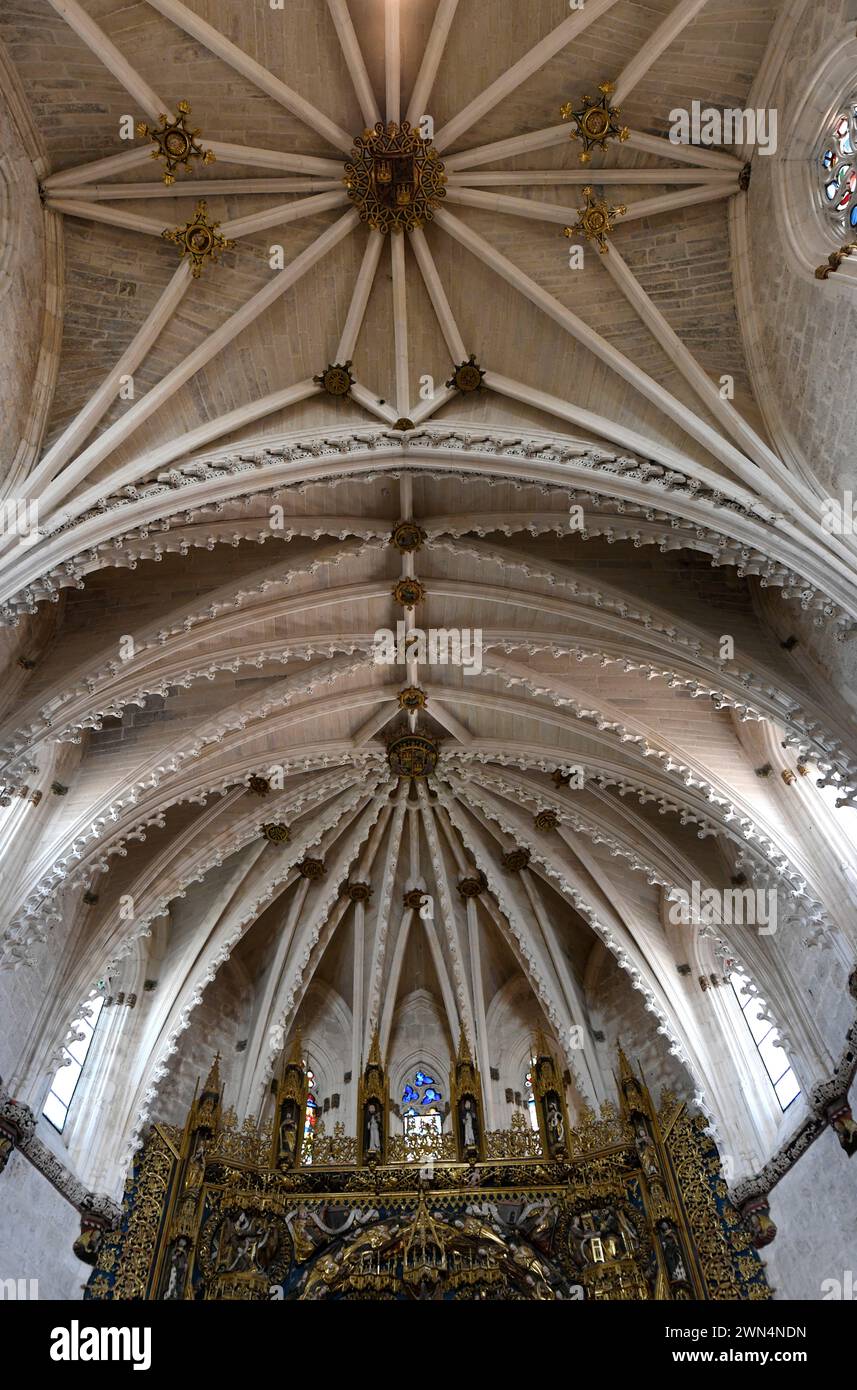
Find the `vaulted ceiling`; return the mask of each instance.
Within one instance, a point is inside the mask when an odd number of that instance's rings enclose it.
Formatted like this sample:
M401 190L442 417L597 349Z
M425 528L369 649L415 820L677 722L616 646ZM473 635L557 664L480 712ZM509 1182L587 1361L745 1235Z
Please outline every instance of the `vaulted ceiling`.
M509 0L292 0L281 10L203 0L116 5L112 0L15 0L0 25L44 151L42 259L61 284L61 342L39 450L10 456L6 493L39 499L38 539L4 545L0 597L25 662L9 683L0 738L7 791L43 789L42 803L11 802L6 963L70 942L56 1015L70 1017L85 985L130 952L183 894L199 904L193 937L176 944L172 992L138 1082L140 1097L216 968L258 924L268 970L246 1087L263 1079L271 1020L289 1025L358 911L366 914L366 961L351 1000L365 1035L390 1027L412 940L424 930L447 1025L479 1035L474 923L495 955L523 974L558 1037L572 1022L589 952L606 947L636 982L691 1072L703 1072L692 1028L676 1019L674 947L662 922L661 895L694 879L784 879L794 897L795 931L822 931L828 921L801 841L754 769L753 726L813 760L850 801L857 773L851 708L784 650L762 615L758 586L780 589L786 605L845 636L857 621L852 542L824 530L816 489L787 468L762 430L744 357L730 264L729 207L746 196L745 154L670 144L669 112L699 97L718 106L746 102L778 6L729 1L530 0L509 24ZM366 225L342 183L354 138L377 121L430 118L448 182L424 227L386 236ZM376 661L375 633L400 623L481 633L483 668ZM166 185L146 139L119 140L123 115L155 125L183 99L215 160ZM609 79L628 134L583 165L560 110ZM230 246L197 277L162 232L189 222L201 197ZM390 769L385 739L408 727L434 734L440 750L435 776L410 786ZM605 249L563 229L579 219L587 185L619 212ZM354 380L348 395L334 398L315 377L348 360ZM445 385L472 353L484 378L476 392ZM433 923L402 903L414 887L433 898ZM416 576L425 596L409 611L392 590ZM424 691L425 711L408 716L398 696L409 685ZM502 864L513 846L530 852L526 879ZM395 543L400 520L422 528L416 550ZM346 881L372 887L367 906L340 892ZM482 871L483 891L468 900L456 885ZM551 774L582 767L582 787L562 786ZM266 841L261 823L288 826L288 843ZM323 879L301 873L308 858L324 861ZM263 798L247 787L253 774L271 783ZM581 1091L598 1090L577 1058Z

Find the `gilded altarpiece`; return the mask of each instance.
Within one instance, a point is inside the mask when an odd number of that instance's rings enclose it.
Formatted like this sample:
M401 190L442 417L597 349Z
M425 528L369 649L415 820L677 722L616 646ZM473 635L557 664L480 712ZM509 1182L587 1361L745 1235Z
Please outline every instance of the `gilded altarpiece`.
M562 1157L544 1157L540 1137L522 1127L486 1133L481 1158L463 1161L439 1135L436 1155L424 1144L418 1154L391 1143L383 1163L358 1166L356 1142L341 1131L318 1137L291 1171L271 1165L274 1131L237 1126L227 1113L207 1146L201 1186L197 1168L187 1184L194 1151L193 1111L184 1130L155 1124L127 1183L120 1230L103 1245L85 1293L88 1299L179 1300L586 1300L765 1299L770 1296L759 1255L729 1198L716 1149L703 1120L667 1093L656 1109L640 1077L631 1079L623 1058L619 1109L605 1104L599 1117L588 1111L570 1131Z

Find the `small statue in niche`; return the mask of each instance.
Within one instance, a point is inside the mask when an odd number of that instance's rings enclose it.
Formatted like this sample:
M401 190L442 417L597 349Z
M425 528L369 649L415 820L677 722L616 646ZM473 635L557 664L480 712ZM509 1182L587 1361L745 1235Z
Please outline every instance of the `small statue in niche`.
M657 1228L660 1239L669 1278L671 1283L689 1283L689 1278L685 1264L682 1249L676 1232L669 1221L663 1218L657 1224Z
M273 1256L273 1234L271 1229L241 1209L234 1221L228 1216L223 1227L222 1263L221 1270L228 1273L254 1273L265 1269Z
M367 1157L381 1158L383 1148L381 1126L381 1111L379 1106L375 1101L370 1101L366 1104L364 1125L365 1151Z
M197 1135L195 1146L188 1165L185 1181L185 1189L192 1189L200 1187L204 1179L206 1156L206 1135L202 1131Z
M190 1253L190 1242L187 1236L182 1235L177 1238L171 1251L166 1289L162 1298L167 1301L177 1301L183 1298Z
M549 1147L552 1154L565 1148L565 1126L558 1097L553 1093L549 1093L545 1098L545 1114L547 1134Z
M660 1180L661 1176L660 1167L655 1146L652 1140L647 1124L642 1117L638 1116L634 1120L634 1127L637 1138L637 1149L643 1171L648 1178Z
M478 1132L479 1126L477 1109L474 1100L467 1095L461 1102L460 1111L460 1117L462 1144L464 1151L478 1150L479 1142L479 1136Z
M295 1159L298 1134L298 1124L299 1116L297 1104L293 1099L287 1098L283 1103L280 1110L280 1118L278 1130L278 1151L277 1168L286 1169L292 1166Z

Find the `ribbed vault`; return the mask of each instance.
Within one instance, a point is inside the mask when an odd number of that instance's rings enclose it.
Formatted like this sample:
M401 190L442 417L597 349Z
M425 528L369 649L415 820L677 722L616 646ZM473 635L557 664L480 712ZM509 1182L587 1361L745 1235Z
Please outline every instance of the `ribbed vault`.
M96 980L142 1003L120 1054L124 1082L102 1097L110 1123L93 1149L94 1104L69 1146L105 1182L148 1117L183 1097L181 1063L201 1048L202 1018L231 1046L230 1097L245 1114L261 1114L283 1041L299 1027L320 1078L353 1124L354 1086L375 1031L402 1071L419 1055L443 1060L465 1030L499 1112L536 1027L552 1033L575 1105L606 1098L618 1004L677 1084L695 1092L749 1168L771 1148L777 1126L752 1113L696 980L720 979L738 964L759 978L807 1088L830 1070L837 1044L788 987L786 953L817 948L845 972L853 955L846 900L792 814L779 773L812 770L849 807L857 795L857 749L851 704L772 632L762 590L779 590L786 622L804 616L844 641L857 625L853 540L823 527L820 488L785 465L763 430L745 361L729 256L728 203L745 198L751 150L703 150L669 142L669 111L702 89L715 105L746 101L776 6L743 6L753 37L741 65L729 58L734 9L726 0L592 0L571 14L565 0L534 0L498 27L501 6L442 0L297 0L260 18L224 2L31 0L0 26L27 91L34 91L31 45L61 43L86 102L68 104L64 67L42 85L35 119L45 148L44 225L66 239L66 306L50 416L40 446L8 468L4 488L39 501L38 535L0 541L0 600L13 667L0 710L3 965L49 976L14 1080L36 1097L58 1043ZM426 117L448 183L427 224L389 237L365 224L342 182L355 139L367 126ZM668 904L697 882L777 891L781 935L764 939L723 923L694 934L671 923ZM216 160L164 184L145 138L117 144L121 118L174 117L186 99ZM609 78L630 134L582 167L558 109ZM189 222L200 197L232 245L196 279L162 232ZM619 207L606 253L584 240L583 269L571 270L563 228L580 216L585 186ZM442 662L412 649L379 661L379 633L460 633L469 659ZM408 729L436 740L437 767L412 782L390 766L388 738ZM325 370L348 363L348 391L335 397ZM455 371L474 358L478 390Z

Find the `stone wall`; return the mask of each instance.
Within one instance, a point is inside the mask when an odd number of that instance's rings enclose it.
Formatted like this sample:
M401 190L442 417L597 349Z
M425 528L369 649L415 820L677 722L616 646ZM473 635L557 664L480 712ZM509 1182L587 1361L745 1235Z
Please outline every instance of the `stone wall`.
M38 1280L38 1299L67 1300L79 1299L91 1270L73 1254L72 1246L80 1231L79 1215L20 1154L15 1151L0 1179L0 1286L5 1279Z
M658 1024L656 1016L646 1011L643 995L632 988L627 975L606 954L598 979L586 992L592 1028L604 1034L604 1041L597 1044L601 1066L607 1077L615 1070L617 1049L620 1044L629 1057L639 1062L656 1104L662 1090L667 1087L683 1097L690 1097L695 1089L692 1080L682 1065L669 1053L667 1039L657 1032Z
M840 1296L827 1280L838 1281L853 1298L857 1293L857 1157L847 1158L833 1133L828 1128L772 1192L770 1202L771 1215L779 1231L773 1243L762 1253L776 1298L811 1301ZM853 1108L857 1103L857 1083L849 1096ZM850 1286L846 1272L851 1271Z
M197 1080L207 1076L215 1052L222 1052L221 1074L226 1090L226 1105L234 1103L243 1059L236 1046L248 1038L251 998L251 991L238 968L228 961L206 989L202 1002L193 1012L190 1027L181 1039L179 1049L161 1086L153 1110L159 1121L182 1125L192 1101Z
M756 374L767 379L753 381L757 392L770 393L768 419L784 440L791 437L819 481L835 493L854 485L853 437L857 410L852 393L836 390L843 364L849 359L857 325L857 293L852 279L847 286L836 283L835 275L825 283L799 273L783 236L779 190L790 151L783 144L776 157L755 157L749 194L750 263L748 280L752 287L752 321L743 325L746 337L755 339L758 351ZM852 0L812 0L802 12L769 104L778 110L781 145L808 79L836 38L853 34L855 13Z

